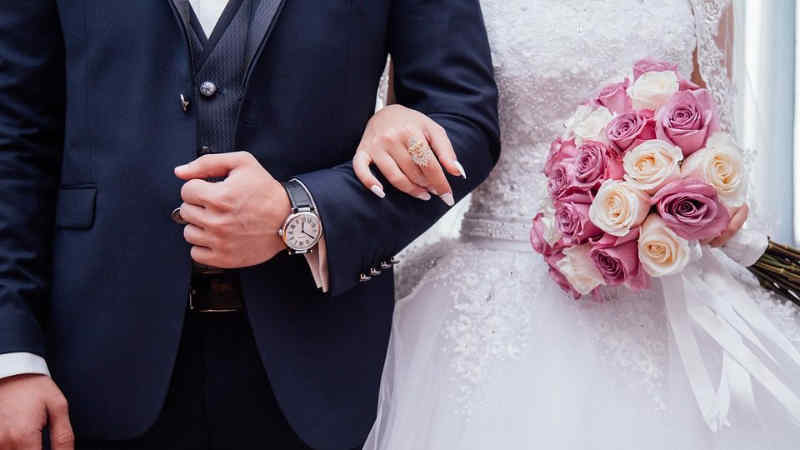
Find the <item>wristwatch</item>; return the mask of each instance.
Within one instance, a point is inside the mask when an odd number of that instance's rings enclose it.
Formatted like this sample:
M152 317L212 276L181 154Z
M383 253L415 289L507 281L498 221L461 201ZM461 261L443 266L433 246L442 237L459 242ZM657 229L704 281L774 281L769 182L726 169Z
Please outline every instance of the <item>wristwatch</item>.
M298 179L292 179L283 184L291 204L292 210L282 226L277 232L288 248L290 254L303 254L310 253L322 237L322 224L312 197L304 185Z

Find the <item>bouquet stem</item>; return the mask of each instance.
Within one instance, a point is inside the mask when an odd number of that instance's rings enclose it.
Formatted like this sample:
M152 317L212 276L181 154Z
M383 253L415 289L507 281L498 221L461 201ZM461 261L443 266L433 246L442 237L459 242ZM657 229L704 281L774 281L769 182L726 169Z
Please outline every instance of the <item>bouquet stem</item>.
M757 262L748 268L756 277L764 288L775 292L783 296L800 307L800 250L776 243L770 240L767 249Z

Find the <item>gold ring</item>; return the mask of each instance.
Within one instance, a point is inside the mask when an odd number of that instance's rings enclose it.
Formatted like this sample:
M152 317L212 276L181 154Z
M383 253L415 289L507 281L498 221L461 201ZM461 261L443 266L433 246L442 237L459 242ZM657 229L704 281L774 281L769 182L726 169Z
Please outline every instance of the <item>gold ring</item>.
M430 161L434 156L434 155L430 147L425 140L418 140L412 137L409 141L408 152L413 162L420 167L427 167Z

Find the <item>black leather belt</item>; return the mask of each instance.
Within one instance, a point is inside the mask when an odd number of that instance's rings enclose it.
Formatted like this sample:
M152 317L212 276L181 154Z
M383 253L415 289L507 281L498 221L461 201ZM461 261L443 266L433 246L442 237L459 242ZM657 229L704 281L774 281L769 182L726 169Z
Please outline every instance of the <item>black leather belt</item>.
M208 271L201 271L193 270L189 295L189 310L193 312L212 313L242 311L244 307L238 273L230 270Z

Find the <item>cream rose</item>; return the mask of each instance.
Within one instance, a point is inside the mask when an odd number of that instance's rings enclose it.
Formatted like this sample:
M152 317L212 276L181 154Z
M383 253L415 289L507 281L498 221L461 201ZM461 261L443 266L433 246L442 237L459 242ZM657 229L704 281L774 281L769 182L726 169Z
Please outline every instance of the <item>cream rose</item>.
M641 75L628 89L628 93L632 100L633 107L638 110L645 109L655 111L666 103L679 89L679 81L675 71L666 71L664 72L648 72Z
M623 159L623 167L625 171L624 179L635 187L651 195L667 183L680 177L681 173L680 163L683 158L682 149L662 140L650 140L642 143L626 153Z
M550 246L553 246L561 239L562 235L558 229L555 220L555 209L551 201L548 200L543 206L542 210L543 238Z
M608 123L613 119L613 114L606 108L601 106L581 105L565 124L567 131L565 138L570 137L570 133L575 135L577 145L581 145L584 140L591 140L603 142L607 142L607 138L604 131Z
M603 277L589 256L591 248L589 244L573 247L563 250L564 257L555 264L557 268L564 276L572 287L582 295L586 295L590 293L597 287L605 284Z
M646 272L653 277L661 277L680 273L690 261L691 255L689 241L679 236L673 231L667 227L663 220L656 214L651 214L641 227L638 243L638 251L640 263Z
M683 164L682 173L683 177L692 176L698 177L715 188L721 201L727 208L732 209L742 206L746 200L746 179L741 151L729 134L722 132L717 132L707 140L706 146L689 156Z
M601 186L592 203L589 210L589 217L593 224L605 232L614 236L621 237L626 235L635 227L642 223L650 210L650 201L647 195L629 183L616 180L607 180Z

